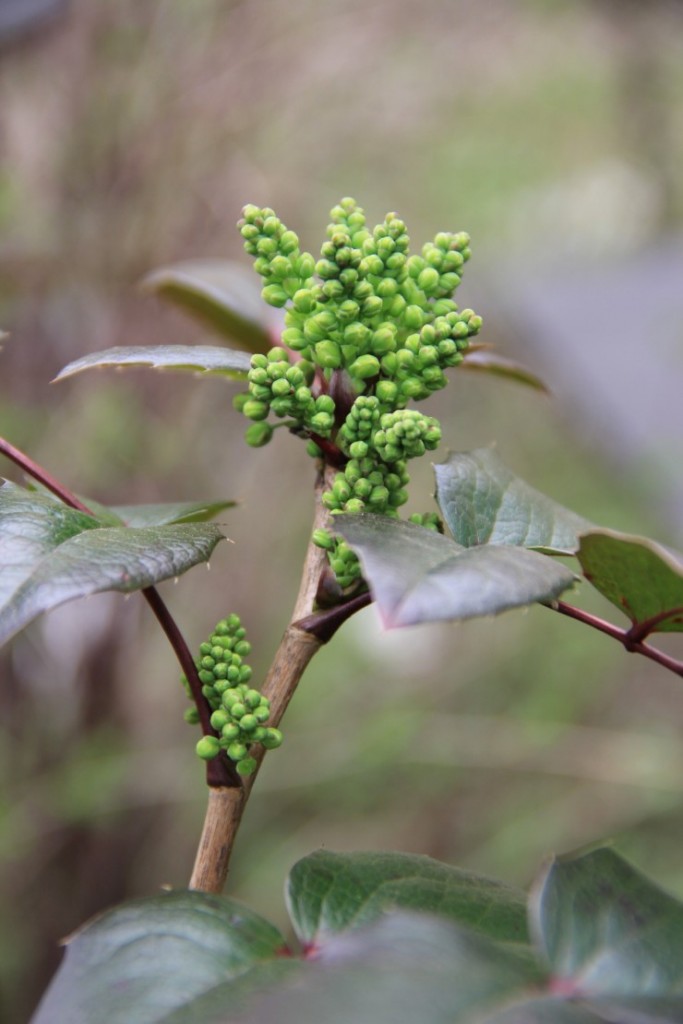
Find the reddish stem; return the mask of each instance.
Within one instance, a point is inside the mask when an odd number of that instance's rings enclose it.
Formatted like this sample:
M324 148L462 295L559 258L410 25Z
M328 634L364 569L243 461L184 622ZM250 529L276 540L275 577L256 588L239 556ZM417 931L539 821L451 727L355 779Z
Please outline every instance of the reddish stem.
M174 619L155 587L142 588L142 593L165 633L188 680L204 734L217 735L210 723L210 708L202 692L202 686L190 651ZM0 437L0 452L49 490L66 505L91 516L96 514L64 485L22 451ZM241 780L234 767L225 755L207 762L207 786L241 787Z
M640 654L645 657L656 662L679 676L683 677L683 662L676 659L650 646L639 640L633 640L630 630L624 630L592 614L560 601L547 606L560 613L592 627L615 639L622 644L627 651Z

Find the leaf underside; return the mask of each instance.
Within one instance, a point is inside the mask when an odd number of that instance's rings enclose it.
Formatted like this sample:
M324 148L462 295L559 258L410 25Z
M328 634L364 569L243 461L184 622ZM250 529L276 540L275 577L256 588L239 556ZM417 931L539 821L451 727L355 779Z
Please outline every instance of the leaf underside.
M465 352L463 361L459 370L469 370L475 372L489 374L521 384L525 385L547 394L549 389L542 379L532 371L520 364L508 358L499 355L489 349L483 348L473 348Z
M583 535L577 557L587 579L605 597L629 617L634 625L650 624L649 632L683 632L683 556L645 538L604 530L596 530Z

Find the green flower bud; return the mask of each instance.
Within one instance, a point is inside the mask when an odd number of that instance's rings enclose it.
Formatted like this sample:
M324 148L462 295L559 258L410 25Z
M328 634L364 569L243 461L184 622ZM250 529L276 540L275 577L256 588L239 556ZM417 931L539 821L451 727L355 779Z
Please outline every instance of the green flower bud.
M210 735L205 735L196 743L196 752L199 757L204 760L210 760L216 757L220 752L220 745L217 738Z
M352 498L346 503L345 510L346 512L352 514L358 514L364 512L365 508L364 502L358 498Z
M200 720L198 711L196 707L191 707L186 709L184 713L184 717L185 721L189 724L194 725L198 724Z
M316 362L324 368L335 369L339 368L342 364L342 355L339 345L335 342L328 339L317 343L314 348Z
M334 547L334 540L331 534L326 529L316 529L313 533L312 538L312 542L317 546L324 549L329 550Z
M349 451L353 459L359 459L363 458L368 454L369 448L368 444L363 441L355 441L349 446Z
M262 745L267 749L274 749L280 746L284 740L282 734L278 729L270 727L266 730L266 734L262 741Z
M264 420L268 415L269 407L266 402L251 399L243 404L242 411L246 417L256 421Z
M220 732L223 727L229 722L229 718L225 710L219 709L212 713L210 720L212 726L216 731Z
M234 761L239 761L246 756L248 749L245 743L235 739L227 748L227 755Z
M256 717L252 714L246 713L240 720L239 727L245 732L249 733L256 729L259 723Z
M379 360L373 355L367 354L361 356L354 361L349 368L349 372L351 376L363 380L379 375L380 367Z
M241 775L247 776L253 774L257 767L257 762L255 758L251 757L244 757L237 762L236 767L237 772Z
M259 448L268 444L272 437L273 433L273 428L267 423L262 421L252 424L245 433L245 439L248 445L255 448Z
M258 723L263 723L267 721L270 715L270 708L260 705L253 710L254 717L256 718Z

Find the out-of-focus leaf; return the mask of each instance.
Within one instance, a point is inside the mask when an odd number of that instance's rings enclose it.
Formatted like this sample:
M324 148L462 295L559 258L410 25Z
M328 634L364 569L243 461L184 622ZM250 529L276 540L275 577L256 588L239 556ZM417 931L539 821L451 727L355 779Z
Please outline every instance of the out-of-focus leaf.
M497 941L528 943L526 919L526 897L523 892L493 880L443 864L428 857L386 852L340 853L317 851L294 865L288 878L286 896L291 918L299 938L305 945L319 945L331 934L366 925L391 909L414 910L445 917Z
M628 1024L679 1024L683 1017L683 904L660 889L608 847L586 853L554 859L539 880L530 903L532 927L551 964L555 989L587 1002L605 1020Z
M530 965L522 965L512 951L441 919L396 911L365 927L329 936L305 971L285 981L272 992L254 1000L247 1013L239 1017L240 1024L351 1024L485 1024L489 1008L500 1008L526 996L537 980L537 971ZM568 1024L583 1024L583 1018L565 1018Z
M117 347L84 356L70 363L60 371L55 380L60 380L88 369L103 368L149 367L155 369L181 371L237 378L245 377L250 367L250 357L247 353L214 346L199 346L160 345L152 346Z
M68 940L65 959L36 1012L32 1024L157 1024L173 1020L189 1024L208 1020L195 1012L205 996L220 989L222 1020L231 1019L245 991L252 985L260 987L282 972L276 968L280 964L286 969L291 962L281 958L287 947L278 930L244 906L227 898L198 892L177 891L126 904L99 917Z
M207 522L224 510L236 506L234 501L222 500L206 502L174 502L126 506L113 506L111 510L125 525L132 527L155 526L195 522Z
M652 624L648 632L666 632L683 631L683 556L645 538L604 530L593 530L583 535L577 556L587 580L612 603L628 616L635 625Z
M265 352L273 344L269 308L261 297L259 279L254 271L240 263L224 260L198 260L174 264L154 271L144 279L142 286L145 290L156 294L196 317L222 337L238 342L251 352Z
M557 554L574 554L579 546L578 535L592 528L591 523L530 486L511 472L490 447L463 453L452 453L447 461L434 467L437 485L437 501L446 522L456 541L466 547L485 544L509 545L535 549Z
M528 386L545 393L550 391L541 378L525 367L488 349L474 349L466 352L460 368L472 371L491 374Z
M403 626L434 621L454 620L495 614L511 608L555 599L576 580L568 569L544 555L526 549L489 544L467 549L444 536L416 525L376 515L336 515L335 530L347 540L359 556L363 571L386 627Z
M71 509L40 493L5 484L0 490L0 557L3 571L0 575L0 644L4 643L41 613L73 599L108 590L131 592L181 574L199 562L207 561L223 534L212 524L190 523L134 528L101 525L96 519Z

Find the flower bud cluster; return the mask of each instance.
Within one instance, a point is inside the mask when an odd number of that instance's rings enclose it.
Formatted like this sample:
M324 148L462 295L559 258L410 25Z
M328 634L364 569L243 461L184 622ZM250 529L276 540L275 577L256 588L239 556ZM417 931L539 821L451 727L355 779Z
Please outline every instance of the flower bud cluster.
M269 749L280 746L283 737L279 730L266 725L270 714L270 702L257 690L250 687L251 669L243 660L251 649L238 616L233 614L217 624L209 640L200 646L200 656L196 663L203 693L211 709L211 724L219 736L207 735L198 740L197 755L208 761L224 750L230 759L236 762L237 771L245 776L250 774L256 769L256 760L250 753L251 744L258 743ZM195 723L199 720L196 709L192 708L185 716L189 722Z
M446 370L462 362L472 336L479 332L482 320L470 308L460 311L452 298L471 254L468 234L442 232L411 256L405 223L393 212L372 230L367 227L363 210L349 197L333 208L319 260L300 250L298 236L284 226L271 209L246 206L239 228L257 271L264 279L263 298L276 307L286 307L281 347L252 357L247 394L238 396L235 403L252 422L247 432L247 443L257 447L267 443L273 434L268 415L286 419L292 431L307 439L309 453L339 466L339 473L322 500L331 513L372 512L395 517L407 498L407 461L435 448L441 439L438 421L406 407L412 401L421 401L447 384ZM356 558L341 539L328 534L315 540L325 549L341 587L351 586L361 574ZM427 516L423 525L437 528Z

